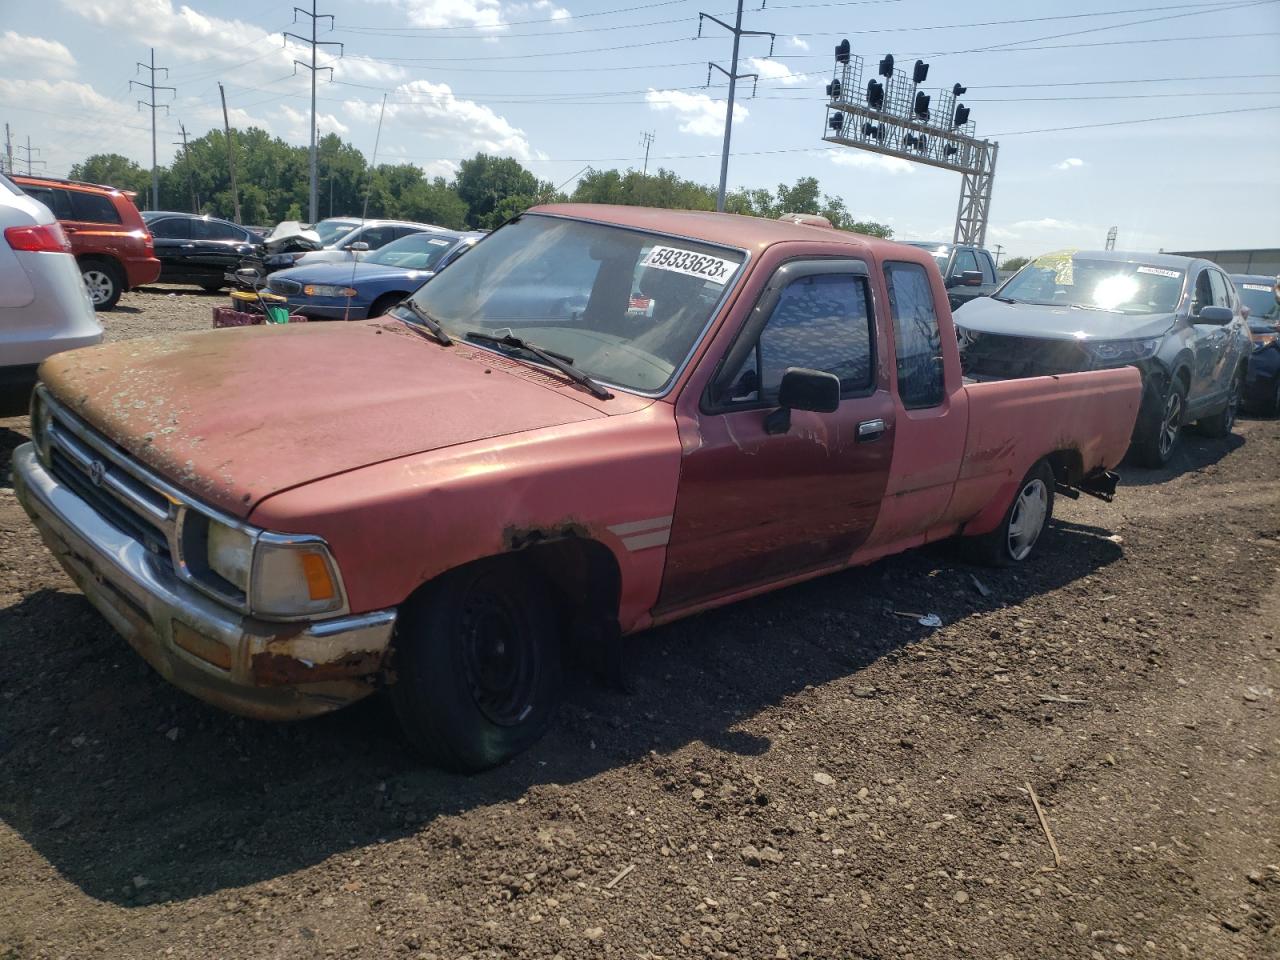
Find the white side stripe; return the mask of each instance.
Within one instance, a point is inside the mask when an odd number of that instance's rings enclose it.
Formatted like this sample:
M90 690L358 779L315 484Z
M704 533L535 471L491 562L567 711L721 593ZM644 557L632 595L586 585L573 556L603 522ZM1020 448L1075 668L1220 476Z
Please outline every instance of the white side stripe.
M649 519L623 523L610 526L609 530L619 536L626 536L637 533L670 527L673 518L672 514Z
M626 538L623 543L629 551L636 551L655 546L668 544L670 534L670 528Z

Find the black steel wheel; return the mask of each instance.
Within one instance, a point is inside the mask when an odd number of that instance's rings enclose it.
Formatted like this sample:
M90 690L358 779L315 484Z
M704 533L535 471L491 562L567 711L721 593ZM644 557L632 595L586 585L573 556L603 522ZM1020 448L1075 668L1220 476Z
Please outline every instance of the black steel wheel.
M527 748L543 734L560 700L561 660L558 624L547 591L514 559L502 558L469 565L436 579L405 605L397 630L390 693L399 720L411 746L432 763L455 771L472 772L495 766Z

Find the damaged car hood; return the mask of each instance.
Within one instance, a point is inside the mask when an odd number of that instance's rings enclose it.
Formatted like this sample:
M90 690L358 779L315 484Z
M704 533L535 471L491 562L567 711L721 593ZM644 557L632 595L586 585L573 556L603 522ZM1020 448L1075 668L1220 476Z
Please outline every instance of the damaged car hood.
M970 301L955 311L954 320L957 326L970 331L1008 336L1068 340L1102 340L1135 339L1161 336L1171 328L1177 318L1172 314L1128 315L1089 309L1021 303L1007 303L987 296Z
M632 411L651 402L624 394L603 403L556 375L463 342L447 348L392 319L352 323L296 324L210 331L123 342L56 355L41 366L40 375L54 397L100 432L167 479L213 506L244 518L262 498L291 487L375 463L458 444Z

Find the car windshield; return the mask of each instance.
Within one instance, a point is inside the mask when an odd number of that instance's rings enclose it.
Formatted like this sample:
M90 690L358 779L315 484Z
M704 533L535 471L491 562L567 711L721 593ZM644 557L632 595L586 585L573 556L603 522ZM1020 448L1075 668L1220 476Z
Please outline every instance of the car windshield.
M907 241L906 244L921 249L926 250L936 261L940 271L946 272L948 262L950 257L950 247L946 245L941 245L936 243Z
M1241 300L1250 310L1250 320L1263 320L1274 321L1280 318L1280 302L1277 301L1275 292L1272 286L1253 281L1236 281L1235 284Z
M314 227L322 245L326 245L354 230L359 225L356 221L332 219L319 221Z
M639 392L663 391L690 354L745 259L740 251L620 227L541 215L525 215L503 226L413 295L415 303L459 341L471 332L519 337L567 357L590 377Z
M363 258L363 263L385 265L411 270L430 270L451 248L457 241L453 238L439 237L421 233L407 236L392 242Z
M1074 307L1134 315L1170 313L1176 309L1181 295L1184 270L1135 262L1085 259L1067 251L1045 255L1028 264L995 295L1000 299L1031 304Z

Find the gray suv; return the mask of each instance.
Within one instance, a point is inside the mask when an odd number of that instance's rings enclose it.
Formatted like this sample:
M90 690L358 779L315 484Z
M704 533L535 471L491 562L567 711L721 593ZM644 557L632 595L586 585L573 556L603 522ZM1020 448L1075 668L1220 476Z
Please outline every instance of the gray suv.
M1227 436L1234 424L1250 353L1249 335L1237 293L1228 277L1210 261L1173 255L1069 250L1043 256L1028 264L990 297L968 302L954 315L966 375L981 380L1058 374L1126 365L1138 366L1143 375L1144 395L1130 450L1141 464L1154 467L1167 464L1177 447L1182 426L1193 422L1210 436Z

